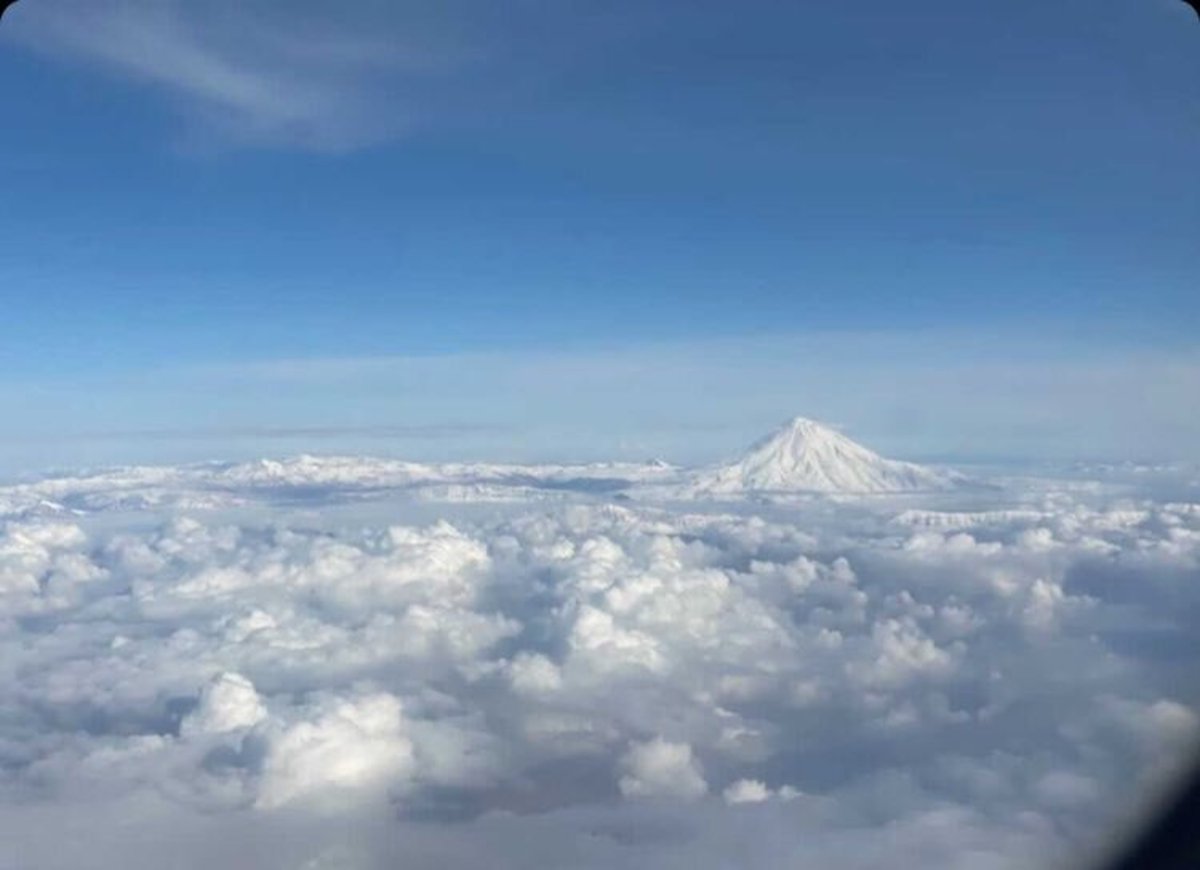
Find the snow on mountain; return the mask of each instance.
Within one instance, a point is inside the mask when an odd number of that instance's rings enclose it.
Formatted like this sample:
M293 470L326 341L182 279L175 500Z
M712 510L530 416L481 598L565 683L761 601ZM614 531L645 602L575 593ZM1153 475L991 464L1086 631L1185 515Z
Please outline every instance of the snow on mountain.
M87 513L158 509L187 510L220 509L273 501L316 503L389 497L411 498L422 501L483 502L580 498L630 498L643 501L686 499L760 492L852 494L946 490L963 478L910 463L887 460L824 425L799 417L751 449L741 460L717 468L686 470L663 461L542 464L529 465L479 462L422 463L374 457L300 455L292 458L176 466L131 466L56 477L0 487L0 520L57 513Z
M823 424L798 416L752 447L743 457L725 465L699 472L694 481L695 494L731 494L756 491L846 493L880 493L943 490L955 487L961 480L960 476L911 463L886 459Z

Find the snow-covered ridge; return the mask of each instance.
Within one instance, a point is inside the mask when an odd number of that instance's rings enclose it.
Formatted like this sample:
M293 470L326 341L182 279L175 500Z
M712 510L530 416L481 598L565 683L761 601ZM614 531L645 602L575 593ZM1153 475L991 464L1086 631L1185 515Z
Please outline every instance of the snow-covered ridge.
M802 417L796 417L754 445L739 459L695 475L696 493L727 494L761 491L768 492L878 493L947 490L963 482L958 475L907 462L886 459L825 425Z
M563 497L571 493L588 494L614 493L649 484L672 484L680 480L681 470L662 462L613 462L525 465L475 462L423 463L372 457L304 455L280 460L264 459L241 463L213 463L178 466L128 466L51 477L30 482L0 487L0 519L146 509L211 509L239 506L253 501L298 500L312 502L383 495L405 496L424 501L497 501Z

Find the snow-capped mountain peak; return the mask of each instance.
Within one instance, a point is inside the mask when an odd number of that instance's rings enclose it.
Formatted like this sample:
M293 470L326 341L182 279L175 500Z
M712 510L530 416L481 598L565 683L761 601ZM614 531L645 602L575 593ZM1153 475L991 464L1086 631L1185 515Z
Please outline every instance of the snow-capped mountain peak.
M887 459L848 438L827 425L802 417L795 417L754 445L739 460L699 473L696 486L701 492L732 493L746 491L795 491L877 493L945 489L955 484L955 476L911 463Z

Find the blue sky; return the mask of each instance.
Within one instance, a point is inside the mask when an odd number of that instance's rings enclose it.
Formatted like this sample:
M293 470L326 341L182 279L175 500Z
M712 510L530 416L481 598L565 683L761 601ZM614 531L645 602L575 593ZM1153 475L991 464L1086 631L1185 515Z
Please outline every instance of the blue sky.
M720 2L311 3L23 0L0 23L0 293L8 327L0 344L0 472L54 463L348 449L420 455L666 455L697 462L796 412L833 419L872 443L911 455L1194 455L1200 434L1196 275L1200 275L1200 24L1179 0L1044 3Z

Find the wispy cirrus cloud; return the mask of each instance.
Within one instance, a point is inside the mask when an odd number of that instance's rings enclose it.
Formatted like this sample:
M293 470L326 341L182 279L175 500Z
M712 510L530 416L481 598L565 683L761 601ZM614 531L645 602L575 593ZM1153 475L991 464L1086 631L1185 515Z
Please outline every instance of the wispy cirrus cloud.
M480 47L431 19L380 4L324 5L304 2L287 4L184 2L176 0L69 0L60 3L34 4L13 19L13 35L40 50L160 89L184 118L195 138L235 145L282 146L321 150L346 150L404 133L450 88L460 75L480 60Z

